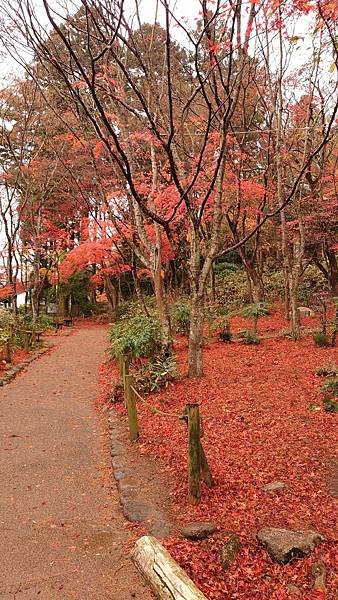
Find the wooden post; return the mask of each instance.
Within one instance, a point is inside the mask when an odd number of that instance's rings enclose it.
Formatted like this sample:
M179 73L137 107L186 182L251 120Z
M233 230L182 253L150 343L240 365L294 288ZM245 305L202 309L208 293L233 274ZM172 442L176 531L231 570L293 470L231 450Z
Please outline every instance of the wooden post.
M5 360L7 363L11 363L13 358L13 351L11 343L11 339L8 339L5 344Z
M200 500L200 482L201 460L200 427L199 405L195 403L186 404L186 413L188 417L188 441L189 463L189 499L191 503L198 504Z
M136 441L139 437L139 432L137 416L136 397L134 392L132 388L135 385L133 376L128 374L125 377L125 394L128 416L128 421L130 436L131 441Z
M123 375L123 355L119 353L118 358L119 376L121 381L122 381Z
M126 393L126 377L129 373L129 360L128 356L124 355L122 355L121 358L121 362L122 370L121 375L122 373L122 381L125 393Z
M23 333L24 341L24 350L28 352L30 348L30 335L28 331L24 331Z

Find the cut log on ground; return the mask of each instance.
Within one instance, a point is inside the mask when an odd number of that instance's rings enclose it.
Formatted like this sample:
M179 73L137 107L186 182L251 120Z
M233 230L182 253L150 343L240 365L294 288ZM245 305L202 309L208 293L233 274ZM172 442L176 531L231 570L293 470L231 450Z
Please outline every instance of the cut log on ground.
M152 587L158 598L162 600L208 600L191 580L184 571L174 560L163 546L159 543L157 539L151 536L142 536L136 543L132 554L132 558L138 568Z

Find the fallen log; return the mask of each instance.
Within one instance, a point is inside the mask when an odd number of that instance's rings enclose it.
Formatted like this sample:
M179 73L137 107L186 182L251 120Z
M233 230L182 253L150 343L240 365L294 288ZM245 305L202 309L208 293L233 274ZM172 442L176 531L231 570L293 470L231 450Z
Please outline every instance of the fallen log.
M151 536L142 536L136 543L132 553L132 559L144 577L152 587L154 592L160 600L208 600L191 580L185 572L174 560L157 539Z

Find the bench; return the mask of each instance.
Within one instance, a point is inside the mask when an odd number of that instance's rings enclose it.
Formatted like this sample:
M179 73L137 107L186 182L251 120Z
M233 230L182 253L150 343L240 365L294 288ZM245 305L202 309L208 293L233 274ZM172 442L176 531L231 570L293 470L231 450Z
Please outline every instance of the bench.
M72 318L70 317L65 317L63 321L66 327L69 327L72 323Z
M53 321L54 326L56 330L62 329L63 324L63 320L62 319L54 318Z

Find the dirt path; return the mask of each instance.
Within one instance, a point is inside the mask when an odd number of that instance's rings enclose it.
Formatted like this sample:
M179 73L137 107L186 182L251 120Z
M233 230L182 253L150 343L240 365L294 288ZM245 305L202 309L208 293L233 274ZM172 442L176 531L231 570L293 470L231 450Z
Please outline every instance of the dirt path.
M151 596L143 584L130 561L125 546L130 536L122 516L116 490L109 475L109 453L104 451L103 431L94 407L98 366L105 346L105 330L101 327L91 327L62 338L60 346L31 365L26 372L0 391L0 600L26 600L36 598L41 600L68 599L94 600L98 599L127 600L132 598L150 600Z

